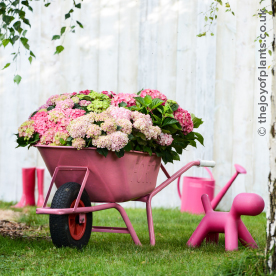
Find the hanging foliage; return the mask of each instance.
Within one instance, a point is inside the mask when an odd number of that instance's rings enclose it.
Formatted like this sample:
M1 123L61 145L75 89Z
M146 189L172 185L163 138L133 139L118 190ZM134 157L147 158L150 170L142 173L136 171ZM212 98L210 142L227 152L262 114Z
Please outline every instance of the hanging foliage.
M27 57L31 65L33 58L36 58L34 51L33 51L28 38L28 32L31 27L31 22L27 17L28 11L33 12L33 0L17 0L13 1L7 0L0 0L0 47L3 46L4 48L10 44L13 45L16 51L12 53L11 61L4 65L3 68L4 69L8 68L12 62L16 62L21 53L21 46L28 52ZM68 31L74 33L76 25L83 29L83 25L78 21L73 19L72 15L76 8L81 10L81 3L77 3L75 0L71 0L72 2L72 6L70 10L65 14L65 20L71 17L70 27L63 26L61 29L59 34L53 35L52 40L59 40ZM58 45L53 53L56 54L60 54L64 49L63 45ZM20 75L16 74L14 77L14 82L19 84L22 78ZM51 6L51 2L43 0L45 8Z

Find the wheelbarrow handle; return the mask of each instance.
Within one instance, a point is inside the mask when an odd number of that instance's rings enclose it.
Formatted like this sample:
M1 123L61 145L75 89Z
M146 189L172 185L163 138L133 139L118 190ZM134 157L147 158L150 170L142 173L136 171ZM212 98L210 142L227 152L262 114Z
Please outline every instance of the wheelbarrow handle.
M215 167L216 164L215 161L204 160L200 160L200 165L198 166L203 167Z

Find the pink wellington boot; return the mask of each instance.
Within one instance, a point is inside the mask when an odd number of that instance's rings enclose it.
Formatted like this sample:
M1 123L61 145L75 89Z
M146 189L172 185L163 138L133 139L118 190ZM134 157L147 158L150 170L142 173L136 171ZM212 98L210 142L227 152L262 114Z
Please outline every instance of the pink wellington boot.
M22 168L22 179L23 191L21 199L16 205L12 206L14 208L22 208L26 206L34 206L35 204L34 192L35 186L35 172L36 168L34 167L30 167L32 168Z
M38 196L37 207L42 207L44 202L43 190L44 188L44 168L36 168L37 170L37 175L38 191Z

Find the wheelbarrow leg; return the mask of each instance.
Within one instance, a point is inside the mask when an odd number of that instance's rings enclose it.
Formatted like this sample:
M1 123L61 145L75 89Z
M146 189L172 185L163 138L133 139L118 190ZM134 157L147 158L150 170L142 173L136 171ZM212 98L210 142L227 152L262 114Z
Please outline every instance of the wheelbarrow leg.
M115 207L120 213L122 217L131 236L133 240L136 245L142 245L132 225L129 218L128 217L126 212L122 206L118 204L115 203L114 209Z
M148 224L149 236L150 240L150 244L153 246L155 245L155 236L153 222L152 212L151 203L151 199L153 199L149 196L146 203L147 218Z

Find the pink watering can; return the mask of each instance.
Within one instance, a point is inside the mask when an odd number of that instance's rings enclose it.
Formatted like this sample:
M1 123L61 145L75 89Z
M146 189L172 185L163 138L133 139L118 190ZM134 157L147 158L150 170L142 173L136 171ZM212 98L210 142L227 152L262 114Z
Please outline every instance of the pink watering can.
M236 172L226 184L214 198L215 181L211 172L208 168L205 167L211 178L189 177L184 177L183 181L182 192L182 196L180 190L180 176L178 179L178 193L181 200L181 212L187 212L195 214L204 214L204 209L201 200L201 196L206 193L210 199L212 208L215 209L220 202L223 197L232 184L233 182L240 173L246 174L246 170L241 166L235 163Z

